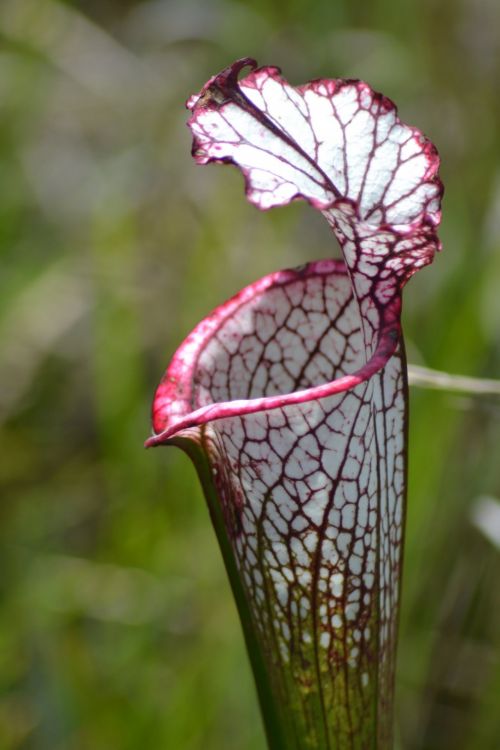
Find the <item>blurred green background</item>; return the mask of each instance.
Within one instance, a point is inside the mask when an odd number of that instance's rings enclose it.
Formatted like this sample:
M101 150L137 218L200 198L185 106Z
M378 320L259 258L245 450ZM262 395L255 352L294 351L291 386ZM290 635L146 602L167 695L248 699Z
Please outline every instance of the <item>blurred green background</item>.
M264 741L249 669L225 574L195 474L187 459L175 449L143 450L154 389L174 349L200 318L243 285L272 270L337 253L325 222L304 204L261 215L244 201L241 176L232 168L197 168L191 161L184 100L213 74L240 56L252 55L262 64L279 64L293 84L320 76L362 77L397 102L403 119L425 131L439 147L446 190L442 231L445 252L406 289L405 321L410 361L469 375L500 378L500 4L495 0L315 0L235 2L228 0L93 0L63 3L52 0L0 0L0 456L1 518L0 689L0 750L264 750ZM412 390L410 488L398 685L398 749L410 750L494 750L500 746L500 555L478 526L478 497L500 497L500 400Z

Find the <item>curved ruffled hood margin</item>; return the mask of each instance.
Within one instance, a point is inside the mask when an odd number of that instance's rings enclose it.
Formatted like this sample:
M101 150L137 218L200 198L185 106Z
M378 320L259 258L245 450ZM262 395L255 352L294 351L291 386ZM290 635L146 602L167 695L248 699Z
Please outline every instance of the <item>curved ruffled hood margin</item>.
M292 88L274 67L259 68L247 58L224 70L187 101L196 163L230 162L242 169L248 200L265 210L301 197L323 213L341 246L344 261L325 260L270 275L250 285L203 320L180 346L157 391L153 407L153 434L147 445L177 444L190 454L200 474L239 609L257 684L270 748L391 748L392 700L406 479L407 385L400 321L402 287L414 272L430 262L440 246L437 236L442 191L436 149L419 131L400 122L394 103L357 80L319 80Z

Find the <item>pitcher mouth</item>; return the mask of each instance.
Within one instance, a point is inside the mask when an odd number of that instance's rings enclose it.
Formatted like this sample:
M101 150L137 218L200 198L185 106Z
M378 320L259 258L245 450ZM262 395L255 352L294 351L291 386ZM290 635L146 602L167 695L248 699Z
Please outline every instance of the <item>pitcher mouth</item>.
M399 321L400 300L397 296L380 317L378 329L373 331L373 341L366 345L362 331L362 318L356 302L347 268L343 260L320 260L297 268L275 272L246 287L231 299L217 308L198 325L179 347L155 394L152 410L153 420L153 434L145 443L145 447L154 447L165 443L185 430L228 417L241 416L322 399L351 389L367 381L385 365L397 348L401 333ZM201 381L208 378L206 367L200 360L204 357L213 365L207 352L210 346L218 353L214 340L227 328L232 327L232 346L237 348L245 336L238 328L238 315L250 311L253 315L263 309L275 313L273 295L296 284L305 288L313 278L326 285L335 281L342 295L336 301L339 310L329 318L324 312L323 328L327 324L333 333L336 325L345 330L347 317L347 304L351 305L349 316L351 330L349 336L356 339L358 351L357 361L351 361L352 373L336 352L330 352L331 379L327 377L321 384L302 382L280 392L238 398L241 384L234 375L235 397L217 399L211 390L202 387ZM281 332L277 327L269 342ZM352 321L354 308L356 312L356 322ZM308 300L306 291L304 301Z

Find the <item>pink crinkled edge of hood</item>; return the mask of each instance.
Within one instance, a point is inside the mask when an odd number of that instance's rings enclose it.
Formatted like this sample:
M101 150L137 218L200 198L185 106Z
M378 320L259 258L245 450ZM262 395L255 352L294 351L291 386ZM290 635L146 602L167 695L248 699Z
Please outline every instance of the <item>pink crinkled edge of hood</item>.
M294 87L298 91L303 92L320 85L331 87L331 96L345 86L353 86L367 90L380 101L386 111L394 111L397 123L407 128L419 140L428 162L428 169L423 179L436 185L439 208L431 214L424 211L418 218L408 223L395 225L383 222L376 226L380 232L396 230L402 235L409 235L426 226L431 234L435 250L439 252L442 248L442 244L437 234L437 229L441 221L442 211L440 206L444 192L444 186L439 176L440 158L436 147L432 141L416 127L407 125L399 117L397 105L388 97L372 88L366 82L359 79L340 78L330 79L312 79L304 84ZM251 69L249 75L264 74L288 82L283 78L281 68L276 66L259 66L255 59L247 57L238 60L208 80L198 94L191 95L186 102L186 107L192 114L187 123L188 128L197 120L197 108L213 107L218 110L222 109L226 103L213 103L203 101L214 89L233 90L238 88L238 76L247 66ZM249 176L249 170L232 159L221 159L216 156L200 156L196 153L199 145L197 136L193 136L192 155L196 163L201 166L211 163L223 163L235 165L241 172L244 180L244 191L248 201L264 212L276 206L264 207L249 197L252 191ZM357 202L337 192L336 198L327 204L298 191L287 203L297 200L304 200L317 210L324 211L332 208L349 207L358 215ZM242 80L248 83L246 75ZM364 223L358 216L358 221Z

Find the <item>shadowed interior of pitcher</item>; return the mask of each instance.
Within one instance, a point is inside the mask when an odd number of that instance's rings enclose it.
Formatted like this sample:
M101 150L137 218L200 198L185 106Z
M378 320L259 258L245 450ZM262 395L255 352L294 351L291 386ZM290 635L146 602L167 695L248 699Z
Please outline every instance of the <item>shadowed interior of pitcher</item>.
M370 319L370 326L362 326L357 299L353 294L352 283L343 260L323 260L294 269L277 272L251 285L216 310L198 325L178 350L157 391L153 408L154 435L147 444L153 445L186 428L225 417L286 406L332 395L356 386L382 367L395 348L399 337L399 297L379 311L374 301L368 314L365 307L365 320Z

